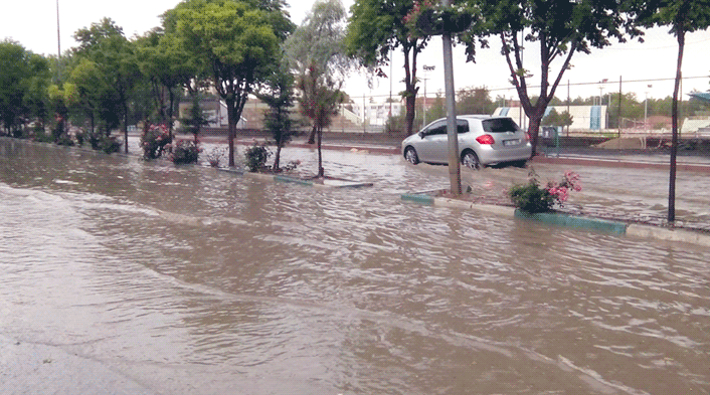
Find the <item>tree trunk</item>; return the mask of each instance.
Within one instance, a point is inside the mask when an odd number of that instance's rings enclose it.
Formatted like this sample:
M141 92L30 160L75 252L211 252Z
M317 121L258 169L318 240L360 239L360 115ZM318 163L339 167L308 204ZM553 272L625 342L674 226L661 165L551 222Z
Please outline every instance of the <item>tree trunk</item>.
M413 134L413 128L414 130L413 124L415 119L416 103L416 91L407 96L405 100L406 112L405 116L405 120L406 132L407 136Z
M276 141L277 147L274 160L274 162L272 168L274 171L278 171L280 167L280 155L283 143L280 141Z
M322 163L322 152L321 148L322 140L322 128L318 127L317 133L318 153L318 177L323 179L324 175L324 169Z
M685 31L680 27L676 33L679 47L678 51L677 66L674 91L672 103L672 140L670 158L669 202L668 205L668 222L675 222L675 199L676 185L677 163L677 153L679 132L678 129L678 102L680 91L680 85L682 77L682 63L684 48Z
M228 166L231 167L235 167L235 159L234 140L236 136L235 108L235 100L232 98L226 98L225 101L227 109L228 117L228 132L229 148L228 157L229 155Z
M537 147L539 138L539 131L542 118L543 117L536 112L530 117L530 123L528 128L528 132L530 135L532 140L531 143L532 148L531 155L531 159L537 155Z
M125 154L128 154L128 137L127 124L128 116L127 114L128 110L127 106L124 106L123 128L124 136L124 150Z
M317 131L317 126L314 124L310 135L307 143L310 144L314 144L315 142L316 135Z

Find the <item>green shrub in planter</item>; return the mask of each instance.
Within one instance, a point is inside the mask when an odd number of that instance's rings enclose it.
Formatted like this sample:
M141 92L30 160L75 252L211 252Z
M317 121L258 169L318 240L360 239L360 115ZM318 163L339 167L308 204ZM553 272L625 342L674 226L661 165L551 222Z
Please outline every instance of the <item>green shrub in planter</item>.
M271 153L266 147L265 145L259 145L256 141L252 146L246 150L245 154L246 160L246 166L250 172L256 172L266 167L266 163Z
M184 164L197 163L200 151L199 144L194 141L179 140L173 149L173 151L170 157L171 161L175 164Z

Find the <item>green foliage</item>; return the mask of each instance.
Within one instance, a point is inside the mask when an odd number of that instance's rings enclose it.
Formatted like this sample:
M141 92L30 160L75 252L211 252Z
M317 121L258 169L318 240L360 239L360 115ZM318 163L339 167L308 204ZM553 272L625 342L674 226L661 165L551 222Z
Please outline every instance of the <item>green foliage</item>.
M530 179L527 184L517 185L512 186L509 191L509 195L515 207L529 213L540 213L552 211L555 202L554 198L547 189L540 187L538 181L535 179Z
M49 74L48 61L41 56L28 51L21 45L8 39L0 41L0 123L9 133L22 135L21 128L26 121L35 117L46 118L46 106L47 86L49 82Z
M329 126L332 118L336 113L345 96L341 90L345 75L349 71L350 63L345 54L344 42L345 30L343 23L346 13L339 0L319 0L314 5L312 11L304 22L285 43L286 52L292 66L296 71L296 85L301 94L298 99L301 113L312 120L314 133L318 135L318 176L322 177L324 173L322 165L321 142L323 129Z
M266 163L271 154L271 153L268 149L264 144L260 145L255 141L254 144L246 150L245 155L246 163L245 163L247 167L250 172L258 172L266 167Z
M173 151L170 158L173 163L177 165L182 164L188 164L197 163L201 149L198 143L194 141L183 140L179 140L173 149Z
M549 181L544 188L540 186L539 178L536 172L531 167L528 183L520 185L515 185L510 188L508 193L515 207L529 213L540 213L552 211L555 204L562 205L568 199L570 191L581 191L582 187L579 174L569 171L565 173L560 183Z
M553 108L542 120L542 125L547 126L563 127L572 125L573 121L573 117L566 111L559 113Z
M89 142L92 149L102 151L107 154L111 154L119 151L121 147L121 143L117 141L115 137L99 133L89 133Z
M299 132L293 129L294 123L290 116L290 109L294 100L293 94L294 82L294 78L288 70L288 66L286 61L282 61L280 67L274 70L273 74L267 79L266 91L258 95L259 99L266 103L270 107L264 117L264 126L271 134L277 147L273 166L274 170L278 170L280 165L280 157L281 149L291 141L292 137Z
M85 58L95 63L100 73L94 73L93 76L99 76L104 81L100 86L98 115L109 130L122 120L124 133L127 138L127 127L129 112L135 89L139 84L142 77L138 65L135 43L130 41L124 36L122 28L118 26L109 18L104 18L98 23L94 23L89 27L78 30L74 36L79 43L79 47L74 50L74 55L79 59Z
M405 76L405 89L402 93L402 97L406 99L406 133L411 134L413 129L415 114L415 100L419 89L417 85L417 55L427 46L430 36L421 37L413 31L411 26L407 24L407 16L413 11L415 3L411 0L357 0L351 8L351 12L345 40L347 54L356 59L363 65L380 77L385 76L382 67L391 63L390 54L399 48L404 58Z
M182 132L193 134L195 143L198 141L198 136L204 126L207 126L209 123L200 104L200 100L198 95L193 95L191 105L187 117L179 120L183 124Z
M484 87L477 87L479 88L462 89L458 91L456 106L457 113L462 114L492 114L496 108L496 104L491 99L489 90Z
M250 92L254 89L255 84L262 80L275 59L280 41L285 37L286 32L276 31L291 26L282 10L282 4L278 2L254 1L186 0L164 14L165 33L176 35L178 44L189 54L189 59L200 59L203 70L202 75L212 75L212 85L226 104L228 113L230 149L229 158L230 166L234 165L233 141L236 135L236 125Z

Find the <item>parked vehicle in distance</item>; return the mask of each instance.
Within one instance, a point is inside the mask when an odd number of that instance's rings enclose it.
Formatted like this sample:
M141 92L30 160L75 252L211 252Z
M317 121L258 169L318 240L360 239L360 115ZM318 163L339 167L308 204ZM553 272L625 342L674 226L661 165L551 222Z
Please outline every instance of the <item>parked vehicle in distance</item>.
M532 149L530 136L517 125L514 120L509 117L494 117L487 115L459 115L457 119L457 125L459 156L462 164L468 167L476 169L481 167L505 163L511 163L517 166L524 166L531 155ZM419 132L404 139L402 143L402 154L407 161L413 164L421 162L444 164L448 164L448 147L447 124L446 117L435 121L426 126Z

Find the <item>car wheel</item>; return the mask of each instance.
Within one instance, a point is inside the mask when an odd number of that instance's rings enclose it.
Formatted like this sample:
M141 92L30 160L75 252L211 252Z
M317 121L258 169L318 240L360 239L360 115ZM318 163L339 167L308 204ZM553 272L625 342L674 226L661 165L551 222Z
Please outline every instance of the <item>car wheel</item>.
M464 151L461 158L461 163L465 166L474 169L480 169L481 165L479 160L477 156L471 149Z
M419 163L419 159L415 149L412 147L408 147L405 151L405 159L410 163L415 165Z

